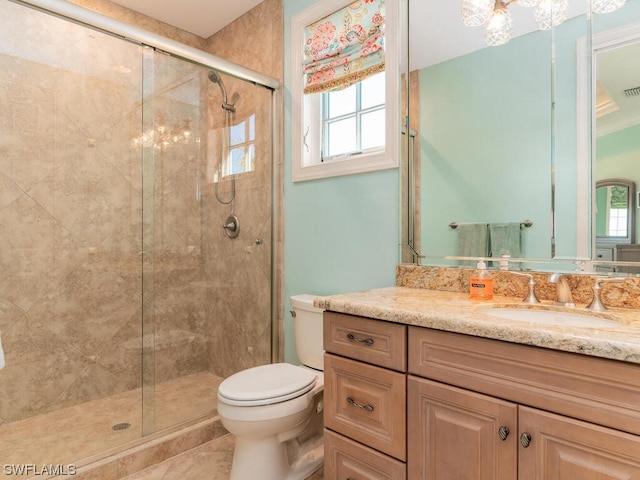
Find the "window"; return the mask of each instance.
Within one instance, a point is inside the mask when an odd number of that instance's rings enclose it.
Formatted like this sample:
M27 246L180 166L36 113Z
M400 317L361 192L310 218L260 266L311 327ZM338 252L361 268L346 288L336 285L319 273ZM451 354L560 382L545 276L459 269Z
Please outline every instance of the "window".
M322 94L322 142L321 161L341 160L345 157L373 151L383 151L385 144L385 78L384 73L379 73L345 89Z
M375 66L370 69L370 75L346 88L319 93L304 93L305 82L304 55L308 26L321 24L321 20L343 9L375 2L366 0L356 2L341 0L323 0L292 18L292 81L291 90L293 107L292 116L292 163L293 182L398 167L399 111L398 107L397 26L398 0L384 0L384 56L383 71Z

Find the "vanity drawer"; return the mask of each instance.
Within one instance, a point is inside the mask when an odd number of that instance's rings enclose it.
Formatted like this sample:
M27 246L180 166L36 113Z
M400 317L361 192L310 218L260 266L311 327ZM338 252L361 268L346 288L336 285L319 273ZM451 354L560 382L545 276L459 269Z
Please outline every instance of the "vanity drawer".
M389 370L329 354L325 354L324 362L325 390L325 412L324 419L326 427L404 461L406 456L406 375Z
M362 478L373 479L406 480L406 465L399 461L333 432L325 429L325 454L324 476L328 479L339 479Z
M324 347L325 351L384 367L404 372L407 365L406 342L406 326L389 322L369 319L362 317L331 312L324 312Z

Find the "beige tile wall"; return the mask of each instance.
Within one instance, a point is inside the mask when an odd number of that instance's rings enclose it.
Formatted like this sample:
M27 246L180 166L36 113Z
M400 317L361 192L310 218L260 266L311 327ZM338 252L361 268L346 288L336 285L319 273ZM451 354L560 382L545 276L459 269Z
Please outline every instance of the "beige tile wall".
M284 40L283 7L282 0L265 0L256 7L208 39L208 51L213 54L265 74L283 82L283 46ZM230 346L221 363L227 364L248 365L247 353L260 363L269 363L269 357L263 343L270 335L271 331L262 320L269 317L270 299L270 292L262 287L256 290L257 285L266 285L266 277L271 274L266 268L258 274L262 276L247 283L241 294L227 300L230 311L245 311L247 299L253 297L258 300L247 313L248 317L253 318L256 326L243 334L248 338L260 338L261 354L239 352ZM275 164L275 212L283 212L283 158L279 148L283 141L283 111L282 92L280 87L275 93L275 116L278 120L276 126L276 141L274 145ZM262 189L251 188L247 193L249 197L238 196L239 201L250 202L252 207L242 212L241 219L249 218L248 223L254 224L253 215L263 219L267 218L271 205L271 200L263 196L266 189L266 183ZM273 260L276 272L276 279L273 285L276 299L281 299L283 287L282 257L283 253L283 223L277 215L273 220L275 248L276 255ZM275 306L277 327L275 341L277 359L282 359L282 336L283 306L279 300ZM233 315L226 315L218 328L225 329L229 328L237 332L247 327L245 322L239 323ZM266 249L271 247L267 230L263 230L260 234L265 241L262 249L249 249L254 252L261 251L260 255L266 256ZM270 156L259 157L264 169L267 168L266 162L270 161ZM245 358L232 360L231 350ZM229 253L230 244L224 245L220 247ZM268 182L267 175L261 181ZM226 253L222 253L226 259L230 256ZM239 185L243 184L244 180L239 180ZM223 369L227 374L232 371Z

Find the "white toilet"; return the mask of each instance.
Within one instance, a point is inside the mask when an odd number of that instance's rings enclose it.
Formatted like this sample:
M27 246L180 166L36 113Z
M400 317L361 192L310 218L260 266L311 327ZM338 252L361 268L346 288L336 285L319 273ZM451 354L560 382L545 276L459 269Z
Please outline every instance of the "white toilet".
M297 366L286 363L268 364L241 371L227 378L220 384L218 394L218 412L226 429L235 436L235 448L230 480L302 480L318 468L323 462L322 434L323 379L322 310L313 306L313 295L304 294L289 298L293 309L295 342L297 354L303 365Z

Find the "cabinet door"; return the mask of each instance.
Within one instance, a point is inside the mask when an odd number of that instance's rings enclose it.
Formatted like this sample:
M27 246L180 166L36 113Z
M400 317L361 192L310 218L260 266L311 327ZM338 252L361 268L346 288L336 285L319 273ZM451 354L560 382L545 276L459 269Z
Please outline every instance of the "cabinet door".
M524 446L527 442L519 442L519 478L529 480L566 480L570 479L589 480L640 480L640 437L527 407L520 407L519 423L521 435L529 434L531 438L528 448Z
M517 406L509 402L416 377L408 376L408 480L515 480L517 473Z

